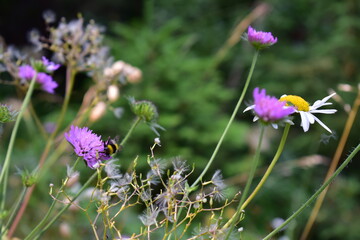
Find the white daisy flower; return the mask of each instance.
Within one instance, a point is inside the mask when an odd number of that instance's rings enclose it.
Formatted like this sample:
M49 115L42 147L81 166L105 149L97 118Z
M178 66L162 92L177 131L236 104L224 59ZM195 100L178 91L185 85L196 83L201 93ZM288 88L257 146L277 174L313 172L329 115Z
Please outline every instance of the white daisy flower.
M310 104L302 98L298 96L294 95L283 95L280 99L280 101L286 101L287 103L296 107L296 112L300 114L301 118L301 125L305 133L309 130L310 124L314 124L316 120L316 122L317 122L324 128L331 133L333 132L322 122L313 114L316 113L329 114L333 114L338 111L335 109L319 109L320 107L328 105L330 105L333 103L327 102L330 98L336 94L337 93L333 93L328 96L324 98L321 100L317 100L314 104L310 106Z

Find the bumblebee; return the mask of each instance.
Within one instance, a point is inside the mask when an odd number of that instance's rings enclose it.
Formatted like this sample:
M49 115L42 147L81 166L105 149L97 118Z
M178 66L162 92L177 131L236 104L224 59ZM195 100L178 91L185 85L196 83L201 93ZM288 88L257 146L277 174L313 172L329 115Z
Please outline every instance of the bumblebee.
M105 148L104 153L109 156L110 156L121 150L121 146L117 143L117 138L113 139L112 139L109 137L107 141L104 142L104 150Z

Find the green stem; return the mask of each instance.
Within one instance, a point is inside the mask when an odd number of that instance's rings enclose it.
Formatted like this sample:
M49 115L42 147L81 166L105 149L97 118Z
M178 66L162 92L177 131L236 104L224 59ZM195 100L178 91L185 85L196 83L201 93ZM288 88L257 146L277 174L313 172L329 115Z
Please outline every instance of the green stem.
M226 229L230 224L230 228L227 235L225 239L227 240L229 237L233 228L235 225L236 221L239 217L241 213L242 209L242 205L246 198L249 190L256 171L258 165L261 149L262 142L264 134L265 129L265 125L261 123L261 130L260 132L258 144L256 150L253 161L252 162L252 166L245 186L244 190L241 195L242 195L236 212L233 216L223 227L223 229Z
M69 175L65 180L60 188L57 193L50 207L47 212L43 218L38 224L28 235L24 240L32 239L33 235L37 232L38 232L50 215L55 205L56 201L66 185L68 180L69 180ZM70 172L74 172L73 171L79 162L80 161L80 157L78 157L71 169Z
M56 129L55 130L48 139L46 145L42 154L39 161L38 166L33 172L36 173L41 174L42 167L47 157L56 135L60 128L66 112L69 102L73 86L76 73L71 64L67 65L66 79L67 83L66 86L66 90L64 102L62 106L61 112L59 117L57 121ZM14 221L11 226L8 235L9 239L15 231L24 213L36 185L32 185L28 190L25 196L21 206Z
M200 175L190 187L190 189L193 189L202 179L210 167L216 156L229 129L231 125L234 120L237 113L245 96L248 87L256 64L259 53L259 51L256 51L254 55L248 76L241 94L227 125L224 130L218 142L210 159ZM183 207L183 203L180 207L178 214L178 217L180 217L182 212ZM189 193L186 192L183 198L183 200L187 198L189 194ZM176 218L173 224L173 228L176 226L177 220ZM168 238L169 240L171 237L171 233Z
M261 180L257 186L251 194L242 205L242 201L240 201L239 207L235 215L225 224L223 228L225 229L231 222L230 229L230 230L227 237L230 236L231 231L235 225L236 223L235 219L238 219L241 213L256 195L262 187L268 178L273 169L281 154L284 148L284 147L288 134L291 124L286 124L279 146L275 155L272 161L267 170L263 176Z
M15 216L15 214L20 205L20 204L24 197L26 192L26 189L25 186L21 192L21 194L19 194L18 198L15 204L14 205L10 215L4 228L2 229L0 229L0 231L8 229L9 226ZM0 239L5 233L1 232L0 235Z
M141 120L142 119L138 117L133 124L129 130L127 134L123 139L120 144L121 146L125 145L125 144L136 127L140 122Z
M261 180L257 186L251 194L243 204L242 203L241 210L242 210L246 208L246 207L250 202L256 195L262 187L268 178L273 169L279 158L282 153L288 134L291 124L286 124L283 135L280 142L278 149L271 163L263 176Z
M1 171L0 178L0 187L3 182L2 193L2 197L0 209L0 212L4 212L3 211L5 207L5 203L7 187L8 174L11 158L11 156L13 149L17 133L20 123L20 122L27 107L29 103L34 89L37 76L37 73L35 73L31 81L27 92L20 110L14 125L11 136L3 166Z
M261 147L265 129L265 127L262 123L261 125L261 129L260 133L259 140L255 154L253 161L253 162L247 181L244 190L241 195L242 196L239 203L239 206L241 206L245 200L249 191L252 182L258 165L260 155Z
M57 120L57 123L56 128L52 134L51 135L50 139L53 140L60 129L66 113L70 101L71 95L75 80L76 72L73 68L72 64L67 67L67 73L66 71L67 78L66 91L60 114L60 115Z
M246 82L241 95L234 110L224 131L218 142L216 147L211 157L206 166L202 172L196 180L191 186L192 187L196 186L202 179L204 175L205 175L215 158L226 135L239 109L247 91L255 66L259 52L260 51L256 51L253 57L252 63L251 66Z
M58 213L58 214L53 217L50 221L40 232L34 239L38 239L56 220L64 213L79 196L90 184L97 176L98 174L96 170L91 176L79 191L68 204L61 209ZM29 239L31 238L27 238L25 239Z
M287 225L295 218L306 208L314 201L329 184L333 181L335 177L337 177L342 170L348 165L353 158L360 150L360 144L357 145L357 146L347 158L334 173L314 194L295 212L282 224L265 237L264 236L263 240L268 240L272 237Z

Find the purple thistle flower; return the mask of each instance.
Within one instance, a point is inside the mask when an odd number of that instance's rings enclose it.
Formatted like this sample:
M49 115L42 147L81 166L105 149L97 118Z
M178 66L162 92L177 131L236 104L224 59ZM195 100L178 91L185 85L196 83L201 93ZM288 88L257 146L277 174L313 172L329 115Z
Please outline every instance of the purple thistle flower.
M34 69L34 68L29 65L23 65L25 66L20 66L18 70L18 76L23 79L30 80L33 78L36 72Z
M48 72L52 72L56 70L60 67L60 64L54 64L56 63L49 61L44 55L42 58L42 62Z
M254 105L250 106L243 111L253 110L255 114L254 121L260 120L265 123L271 123L274 128L278 128L277 123L283 121L288 123L293 124L287 117L295 112L295 108L291 106L286 106L286 103L278 100L277 98L267 95L265 89L260 90L259 88L255 88L253 92L254 101Z
M73 147L76 154L84 159L88 167L92 168L92 169L100 167L99 162L111 159L111 157L105 153L105 148L104 143L101 139L101 137L95 134L91 130L86 127L81 128L71 125L69 132L64 134L64 135L67 140Z
M38 73L36 81L41 84L41 88L45 91L49 93L54 94L54 89L58 87L58 85L53 79L51 76L45 73Z
M267 32L257 31L250 26L248 28L248 40L257 50L261 50L265 48L269 47L277 42L277 37L274 37L271 32Z
M255 88L253 94L255 108L254 106L254 111L257 116L265 122L275 122L286 117L291 114L295 112L295 111L294 107L286 107L286 103L284 102L280 102L277 98L267 95L266 94L266 90L264 89L260 90L259 88Z

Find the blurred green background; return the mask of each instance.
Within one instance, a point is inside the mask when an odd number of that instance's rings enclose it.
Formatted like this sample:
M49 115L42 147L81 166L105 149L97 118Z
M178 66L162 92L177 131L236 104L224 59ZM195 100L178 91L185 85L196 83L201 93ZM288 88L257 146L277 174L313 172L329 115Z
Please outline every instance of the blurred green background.
M152 1L2 1L0 12L0 34L8 43L21 47L26 45L27 31L35 27L43 32L42 11L51 8L60 17L64 16L69 20L75 18L77 13L81 13L86 20L92 19L106 27L105 39L115 60L123 60L143 70L143 80L135 85L129 85L122 89L122 98L114 104L125 109L124 116L118 121L109 110L106 116L92 126L95 132L105 135L118 135L123 138L133 118L125 96L132 96L140 100L150 100L158 107L160 124L167 130L161 133L162 147L155 152L157 156L166 159L180 155L196 168L194 176L201 171L210 157L237 100L248 73L254 50L247 42L241 41L230 50L223 60L218 61L217 54L239 22L262 2L228 0ZM266 2L271 10L251 24L258 30L271 31L278 39L278 43L260 54L246 100L250 104L252 89L257 86L267 89L268 93L278 97L284 94L300 95L311 103L328 95L329 89L334 89L345 103L352 104L356 94L337 90L338 84L344 83L356 86L360 81L360 2L353 0L338 1L275 0ZM299 119L295 119L296 126L291 129L287 144L278 166L261 192L249 207L248 215L243 223L245 239L259 239L271 230L271 221L275 218L286 218L295 210L320 186L339 141L347 116L342 103L331 100L338 111L335 115L318 117L334 131L331 136L318 124L312 125L306 134L299 126ZM309 239L360 239L360 211L359 156L358 155L331 187ZM249 113L239 113L208 175L220 168L230 187L232 193L242 188L257 139L258 130ZM34 139L26 125L22 125L14 156L16 166L30 169L34 167L43 144L42 139ZM137 130L120 156L124 171L136 155L140 155L139 168L146 168L145 158L155 135L145 126L141 126ZM91 229L87 229L87 222L81 213L70 213L62 219L72 224L74 233L71 239L91 239ZM268 166L276 149L282 132L268 129L260 168ZM41 216L47 203L48 183L40 185L30 205L33 216ZM278 236L285 235L292 239L298 239L311 209L310 208ZM345 148L342 160L358 142L360 122L357 118ZM35 102L43 121L52 120L59 113L45 111L52 105L45 105L41 98ZM6 125L1 136L0 155L3 159L12 125ZM15 95L15 91L8 86L0 85L0 101ZM51 181L59 181L65 172L65 168L55 170ZM86 80L76 84L77 93L84 92L89 84ZM74 112L81 103L82 95L72 99L72 107ZM13 188L20 185L19 176L13 175ZM27 233L32 224L24 224L18 228ZM136 219L138 213L132 212L126 217ZM83 230L82 236L76 235L76 226ZM56 234L58 224L52 229L52 234ZM125 226L124 233L132 229Z

